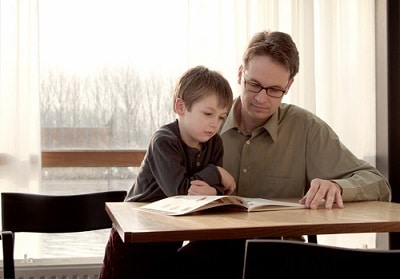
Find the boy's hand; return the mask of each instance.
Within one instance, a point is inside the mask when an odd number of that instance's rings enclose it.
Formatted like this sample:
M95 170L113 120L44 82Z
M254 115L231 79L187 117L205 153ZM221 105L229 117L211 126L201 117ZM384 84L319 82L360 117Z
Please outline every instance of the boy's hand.
M224 194L227 195L231 194L235 191L236 187L236 183L234 179L230 173L223 168L219 166L217 166L217 167L220 172L222 179L222 183L224 187Z
M193 180L192 182L191 180L191 185L188 191L188 195L217 195L217 191L216 189L205 182L201 180Z

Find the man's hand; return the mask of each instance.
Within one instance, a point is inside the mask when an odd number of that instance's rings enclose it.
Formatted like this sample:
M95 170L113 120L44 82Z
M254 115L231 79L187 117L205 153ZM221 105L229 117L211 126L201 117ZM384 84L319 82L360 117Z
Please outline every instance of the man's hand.
M335 202L339 208L344 208L342 197L341 195L342 191L341 187L337 184L331 181L316 178L311 181L310 188L303 198L299 200L299 202L309 208L313 209L317 209L322 202L325 201L325 206L324 208L328 209L332 208Z

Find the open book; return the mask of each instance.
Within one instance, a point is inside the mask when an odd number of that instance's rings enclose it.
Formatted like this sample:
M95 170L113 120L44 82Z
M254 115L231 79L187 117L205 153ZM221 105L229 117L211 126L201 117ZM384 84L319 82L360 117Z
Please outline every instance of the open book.
M253 211L280 210L305 208L303 207L305 206L298 203L270 200L261 198L248 198L236 196L229 196L227 195L223 196L181 195L169 197L141 206L141 209L153 211L168 215L182 215L192 213L198 211L221 206L230 206L242 210L250 212Z

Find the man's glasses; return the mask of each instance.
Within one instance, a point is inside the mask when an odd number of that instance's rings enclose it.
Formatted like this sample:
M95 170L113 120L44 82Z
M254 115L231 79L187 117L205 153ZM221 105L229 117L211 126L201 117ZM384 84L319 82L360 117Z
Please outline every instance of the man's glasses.
M244 82L245 89L250 92L254 93L258 93L265 89L267 95L274 98L280 98L286 93L286 89L284 90L280 88L272 87L264 87L257 83L252 81L247 81L247 80L243 78Z

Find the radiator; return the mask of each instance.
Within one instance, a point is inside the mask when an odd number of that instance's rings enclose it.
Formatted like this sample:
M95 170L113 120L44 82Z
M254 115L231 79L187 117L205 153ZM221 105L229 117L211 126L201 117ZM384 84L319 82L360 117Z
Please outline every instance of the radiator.
M81 259L42 259L29 262L20 262L16 261L16 279L98 279L101 266L102 259L96 258L83 258ZM3 271L1 266L0 271L0 279L3 275Z

